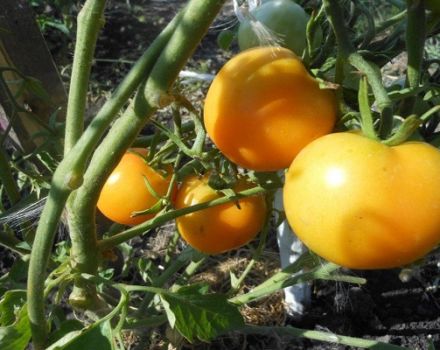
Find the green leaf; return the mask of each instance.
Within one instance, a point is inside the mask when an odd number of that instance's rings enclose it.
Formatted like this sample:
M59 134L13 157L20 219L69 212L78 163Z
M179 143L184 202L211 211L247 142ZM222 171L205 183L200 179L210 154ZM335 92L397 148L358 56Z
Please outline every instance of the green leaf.
M209 291L209 284L205 282L199 282L201 283L196 283L191 285L185 286L180 287L178 290L178 294L183 296L184 295L198 294L201 295L207 295Z
M61 339L68 334L76 331L80 331L83 327L83 325L80 321L73 319L69 320L66 320L60 324L59 329L52 333L49 338L48 343L51 344Z
M45 350L69 350L88 349L111 350L115 350L111 326L109 321L95 323L87 327L80 331L69 332L55 343Z
M16 284L25 284L26 282L28 270L29 262L29 260L25 260L21 258L16 260L10 270L9 274L9 278L14 282L16 282ZM22 248L23 244L18 244L17 247Z
M16 315L17 311L24 305L26 298L26 290L12 290L6 292L0 302L0 326L9 326L13 324L16 320Z
M225 31L221 31L217 37L217 43L220 48L224 50L228 50L230 47L235 37L235 32L230 30L223 30Z
M165 293L160 295L162 303L164 307L171 327L177 329L189 342L193 342L195 338L205 341L209 341L221 334L241 327L244 325L243 319L237 307L228 302L226 296L218 294L201 294L205 289L185 287L178 290L177 293Z
M27 346L31 338L31 333L26 304L22 306L22 307L18 315L17 321L13 324L9 326L5 327L0 327L0 349L5 350L24 350Z
M41 81L32 77L28 76L25 81L25 87L31 92L39 98L43 100L48 101L50 98L49 94L48 94L43 85Z

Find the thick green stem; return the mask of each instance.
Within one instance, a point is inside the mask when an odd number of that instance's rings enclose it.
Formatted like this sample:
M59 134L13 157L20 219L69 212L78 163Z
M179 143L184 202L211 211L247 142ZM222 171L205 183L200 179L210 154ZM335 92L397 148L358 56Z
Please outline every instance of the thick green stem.
M46 277L46 272L54 238L60 217L64 208L62 204L65 203L69 195L70 191L62 188L62 184L53 183L45 205L43 209L32 248L28 276L27 300L29 319L32 332L33 345L36 350L41 350L45 348L48 328L47 327L45 312L44 291L44 285Z
M349 31L344 24L340 17L342 10L338 1L339 0L323 0L324 7L329 21L333 29L337 41L339 53L344 58L353 66L366 76L371 87L376 100L377 107L381 113L381 136L386 136L391 131L393 118L392 102L388 95L386 90L383 86L380 71L375 65L365 60L360 54L356 52L348 36Z
M43 349L47 332L44 308L44 278L54 238L61 215L70 192L79 187L81 183L84 170L87 162L94 148L116 115L151 69L164 46L165 46L180 19L181 15L179 13L157 38L129 72L111 97L102 108L70 152L66 156L56 170L53 177L48 199L41 215L31 256L28 280L28 308L34 342L36 350Z
M173 83L211 24L223 4L220 0L201 1L191 0L188 5L172 36L160 55L147 80L141 86L134 100L125 111L122 117L116 121L93 155L89 166L84 176L84 183L76 192L71 214L73 218L74 228L71 232L72 242L72 257L78 271L94 274L92 270L96 271L98 258L96 244L95 209L101 189L112 170L135 139L154 112L171 101L168 95L168 91ZM77 301L83 300L87 303L88 293L77 288L71 298Z
M356 348L372 349L379 350L410 350L407 348L373 340L350 337L327 332L303 329L289 326L285 327L275 326L253 326L249 325L239 331L248 334L274 335L281 336L299 337L337 344L341 344Z
M64 154L67 154L73 147L80 137L83 132L86 100L92 63L97 40L99 32L104 22L103 13L105 5L105 0L95 0L91 1L87 1L78 16L78 23L77 38L75 49L66 118ZM81 270L84 272L92 273L96 271L98 264L95 253L96 249L96 238L76 230L76 222L77 216L71 214L73 211L72 205L74 197L71 196L67 204L68 220L69 230L72 240L81 241L81 247L86 250L82 252L95 260L89 261L88 268ZM71 303L77 306L81 306L81 300L87 300L88 305L100 306L96 299L93 287L87 288L80 279L77 283L81 284L81 290L86 291L90 290L84 297L77 300L72 299ZM76 241L73 245L77 247Z
M80 137L84 128L84 118L89 79L97 39L100 30L104 23L103 13L106 0L90 0L85 3L78 16L78 21L77 38L75 47L70 86L66 117L64 155L69 152Z
M256 195L264 193L266 190L261 187L257 187L237 193L237 197L230 198L225 196L217 199L176 210L172 210L157 216L139 225L100 241L98 243L99 250L106 250L135 237L141 235L146 232L180 216L215 206L227 203L244 197Z
M374 122L369 101L368 92L368 84L365 77L362 77L360 81L358 95L359 111L360 109L362 123L361 125L363 134L368 137L372 139L377 139L377 137L374 126Z
M414 88L419 86L423 60L424 46L426 33L425 9L423 0L407 0L408 10L407 8L408 18L406 36L406 47L408 55L408 60L407 75L409 87Z
M425 8L423 0L407 0L407 16L406 39L406 48L408 57L407 76L407 80L406 85L414 89L418 87L420 83L421 72L422 68L426 31ZM416 97L413 95L404 100L400 107L400 111L402 115L407 116L413 113Z

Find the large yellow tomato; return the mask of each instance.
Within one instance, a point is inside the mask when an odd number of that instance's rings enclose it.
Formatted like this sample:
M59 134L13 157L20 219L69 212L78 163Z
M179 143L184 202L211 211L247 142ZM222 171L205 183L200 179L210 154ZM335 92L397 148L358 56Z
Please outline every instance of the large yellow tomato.
M168 190L172 174L172 168L167 168L167 176L162 175L149 166L144 159L147 153L146 149L135 148L128 151L122 158L107 180L101 192L97 205L98 209L109 219L120 224L131 225L139 224L153 217L154 213L132 217L133 212L146 210L152 207L158 200L148 189L145 182L147 179L155 191L159 196L165 196Z
M187 243L199 251L209 254L219 254L237 248L247 243L256 236L263 226L266 215L266 205L264 196L258 195L240 199L237 203L233 202L205 209L182 216L176 219L178 231ZM203 177L191 176L186 179L178 191L175 204L177 209L187 207L219 198L222 196L208 185L208 175ZM233 189L237 192L253 187L253 185L241 178Z
M311 141L332 131L336 118L336 104L333 92L327 89L320 89L318 82L309 74L298 57L288 49L269 47L260 47L243 51L226 63L215 78L206 96L204 112L204 120L208 135L223 154L233 162L245 168L261 171L273 171L288 167L298 152Z
M397 146L389 147L378 142L353 133L335 133L311 142L296 158L286 174L284 190L284 205L287 218L291 226L300 239L313 251L328 260L349 268L360 269L392 268L408 264L424 256L440 242L440 159L440 151L427 143L419 142L407 142Z

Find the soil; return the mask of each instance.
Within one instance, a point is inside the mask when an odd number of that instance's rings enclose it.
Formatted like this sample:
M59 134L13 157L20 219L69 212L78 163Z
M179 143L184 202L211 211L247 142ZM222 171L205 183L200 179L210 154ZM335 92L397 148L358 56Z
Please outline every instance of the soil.
M428 258L425 263L411 270L351 271L347 272L367 279L367 284L360 286L331 282L315 281L313 287L312 304L304 318L300 320L287 317L282 306L282 294L277 294L274 299L265 300L265 313L254 322L258 324L284 324L306 329L313 329L325 331L340 335L368 338L403 346L412 349L430 349L430 343L440 349L440 253L438 252ZM93 72L96 91L112 90L131 66L126 62L135 60L148 45L184 1L143 0L127 1L110 1L106 14L106 23L97 47L97 58ZM294 338L281 338L277 336L246 336L239 334L234 334L229 337L223 337L210 344L201 344L188 347L194 349L284 349L345 349L349 347L327 343ZM233 17L229 8L216 23L216 27L210 30L198 49L194 57L188 64L188 69L214 73L231 54L218 48L216 41L219 30L233 24ZM47 39L60 67L68 73L66 53L51 37L51 33L47 32ZM0 262L2 273L14 259L0 248ZM266 272L276 268L277 255L275 247L265 268ZM219 261L212 261L211 271ZM272 313L268 312L269 307L273 308ZM253 321L251 314L247 321ZM197 93L203 96L203 90Z

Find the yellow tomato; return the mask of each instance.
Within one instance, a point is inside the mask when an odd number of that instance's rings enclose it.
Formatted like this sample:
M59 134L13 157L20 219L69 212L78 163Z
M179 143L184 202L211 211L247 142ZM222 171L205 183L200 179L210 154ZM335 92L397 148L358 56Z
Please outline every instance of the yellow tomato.
M264 224L266 215L266 205L264 196L258 195L240 199L238 202L233 202L205 209L182 216L176 219L178 231L187 243L199 251L209 254L219 254L237 248L247 243L256 236ZM208 175L203 177L190 176L183 183L177 194L175 204L177 209L187 207L219 198L223 196L210 187L208 183ZM241 178L234 189L237 193L254 186Z
M288 167L298 152L311 141L332 131L336 118L336 104L333 92L327 89L320 89L318 82L309 74L298 57L288 49L269 47L260 47L243 51L226 63L215 78L206 96L204 112L204 120L208 135L221 152L233 162L245 168L261 171L273 171Z
M425 255L440 242L440 186L440 151L427 143L419 142L407 142L397 146L390 147L357 134L349 133L337 133L322 137L308 145L293 162L286 175L284 190L284 203L287 219L298 237L313 251L328 260L349 268L360 269L375 269L396 267L411 263Z
M120 224L131 225L139 224L147 220L152 218L155 214L148 214L133 217L133 212L147 210L156 204L158 200L148 189L145 181L148 180L152 187L159 196L165 196L169 187L172 174L171 167L167 169L167 176L162 175L148 165L144 158L148 154L146 149L135 148L130 150L124 155L119 163L110 175L101 191L97 206L100 211L109 219Z

